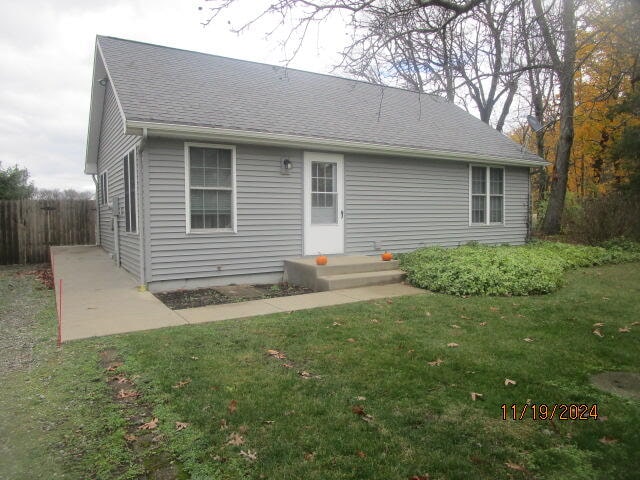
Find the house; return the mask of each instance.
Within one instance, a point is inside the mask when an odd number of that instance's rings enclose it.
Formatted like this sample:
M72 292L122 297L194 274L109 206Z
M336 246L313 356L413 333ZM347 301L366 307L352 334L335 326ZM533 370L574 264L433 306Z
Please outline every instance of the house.
M96 42L85 172L95 177L99 207L99 242L116 262L153 290L239 283L274 282L282 279L284 260L318 253L374 255L384 250L404 252L426 245L458 245L469 241L521 244L527 236L530 168L546 163L455 105L437 97L348 79L108 37L98 36Z

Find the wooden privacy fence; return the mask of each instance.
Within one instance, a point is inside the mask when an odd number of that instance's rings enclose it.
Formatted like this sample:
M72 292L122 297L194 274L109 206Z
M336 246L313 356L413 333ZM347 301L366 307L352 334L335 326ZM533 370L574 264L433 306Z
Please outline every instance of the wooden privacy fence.
M18 264L41 263L49 261L49 246L68 245L95 244L95 221L96 209L94 200L0 200L0 264Z

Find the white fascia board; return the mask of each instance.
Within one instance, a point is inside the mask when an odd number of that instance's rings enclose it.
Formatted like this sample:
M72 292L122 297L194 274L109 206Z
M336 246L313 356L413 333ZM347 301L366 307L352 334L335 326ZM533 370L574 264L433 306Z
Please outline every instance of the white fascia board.
M90 105L86 144L84 174L97 174L97 161L100 127L104 104L105 88L98 84L98 80L101 74L104 74L104 67L98 50L97 39L94 52Z
M99 84L99 80L106 77L113 91L123 126L123 130L126 130L126 119L122 105L118 96L110 73L106 64L98 38L96 38L91 92L89 122L87 136L84 174L97 174L97 163L99 143L99 138L101 127L105 96L107 87Z
M191 139L208 140L214 139L220 142L254 144L276 146L284 146L303 149L319 149L347 153L360 153L382 155L392 155L419 158L430 158L454 161L529 167L546 166L549 162L527 158L523 154L521 159L486 156L460 152L451 152L350 141L263 132L245 131L221 128L196 126L129 120L126 124L126 134L133 135L141 135L144 129L148 130L148 135L183 139L187 136Z

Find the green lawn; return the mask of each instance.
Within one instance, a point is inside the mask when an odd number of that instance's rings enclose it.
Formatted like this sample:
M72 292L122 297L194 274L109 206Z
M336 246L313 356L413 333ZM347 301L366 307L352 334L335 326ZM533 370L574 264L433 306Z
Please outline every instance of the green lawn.
M173 461L174 472L179 478L366 479L408 479L414 477L436 479L613 479L636 478L640 436L640 402L601 392L590 385L589 375L606 370L640 371L640 326L631 324L640 321L640 263L572 270L563 289L541 297L456 297L432 294L204 325L173 328L67 344L60 351L51 346L55 316L51 293L47 293L40 312L38 363L28 370L2 374L5 396L0 401L0 478L69 478L135 478L158 463ZM526 404L597 404L600 420L531 420L502 420L502 404L522 407ZM116 401L107 380L115 375L131 379L141 397L126 404ZM116 352L123 362L116 372L106 372L99 351ZM18 279L0 274L0 295L9 280L33 284L30 278ZM148 433L136 427L157 416L159 426ZM595 323L602 323L602 338L592 333ZM285 354L284 360L267 354L269 348ZM14 300L2 297L0 313ZM189 424L178 432L175 422ZM473 402L471 392L483 394ZM517 382L505 387L505 379ZM617 331L628 325L630 332Z

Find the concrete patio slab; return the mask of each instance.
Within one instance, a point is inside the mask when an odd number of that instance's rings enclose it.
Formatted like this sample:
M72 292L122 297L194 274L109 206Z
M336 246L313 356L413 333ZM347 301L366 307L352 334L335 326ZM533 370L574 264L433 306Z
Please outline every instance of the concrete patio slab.
M136 279L122 269L116 267L111 259L99 246L74 246L70 247L52 247L52 255L57 304L62 314L62 340L64 341L180 325L210 322L309 309L399 296L425 294L424 290L401 284L393 284L329 291L228 304L216 305L172 311L148 291L138 291Z
M184 319L168 308L149 292L137 290L137 282L133 277L121 268L117 268L109 257L101 248L93 246L73 246L71 247L52 247L52 257L57 303L59 309L62 302L62 337L63 341L179 325L187 323ZM62 290L59 289L62 280Z

